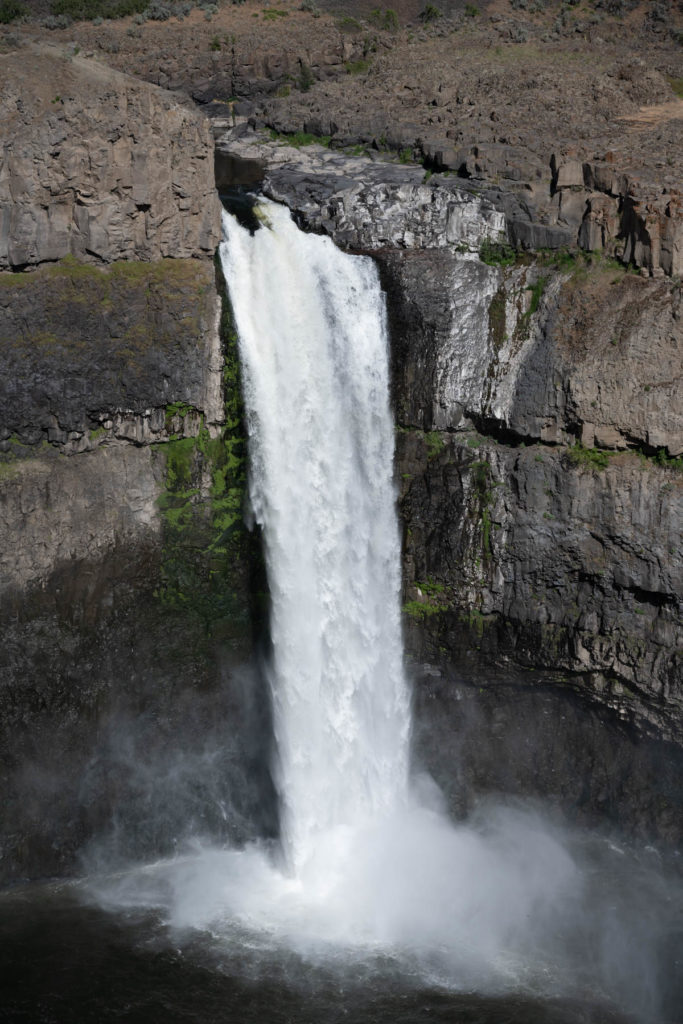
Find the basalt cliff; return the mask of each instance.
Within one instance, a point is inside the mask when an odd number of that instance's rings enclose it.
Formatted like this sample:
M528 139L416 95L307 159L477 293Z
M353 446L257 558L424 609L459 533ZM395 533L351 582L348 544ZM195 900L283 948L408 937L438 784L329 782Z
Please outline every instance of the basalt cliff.
M683 819L681 654L683 442L680 202L666 162L648 179L646 157L561 141L546 155L529 143L447 136L444 125L391 120L398 94L367 112L332 109L350 62L363 59L361 35L342 30L325 50L291 51L310 20L293 11L285 40L289 63L264 58L263 39L231 43L229 102L220 102L223 43L173 76L134 33L125 52L112 46L84 57L95 36L93 25L73 25L70 40L12 37L0 57L3 80L0 180L0 670L1 880L75 871L84 848L96 857L98 836L126 857L171 851L195 833L239 842L277 830L275 794L270 776L269 700L260 661L267 656L267 596L257 532L249 530L239 372L230 307L214 259L220 236L220 191L247 184L288 205L301 226L376 260L387 299L396 430L396 476L403 537L403 623L415 697L414 755L443 788L454 814L463 814L487 791L553 799L569 817L678 843ZM377 50L388 68L398 44L381 29ZM661 81L631 74L628 89L651 88L660 102ZM338 145L291 146L302 131ZM442 46L441 27L422 26L427 43ZM114 39L117 23L105 23L99 41ZM298 88L304 67L314 87ZM216 30L194 21L194 34Z

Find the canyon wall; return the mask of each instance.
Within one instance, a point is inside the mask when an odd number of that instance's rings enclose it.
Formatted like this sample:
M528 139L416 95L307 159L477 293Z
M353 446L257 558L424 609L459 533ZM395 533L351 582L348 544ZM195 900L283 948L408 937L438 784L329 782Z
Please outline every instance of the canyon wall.
M268 703L254 665L254 636L263 589L258 541L244 526L245 452L234 332L213 259L220 235L220 204L215 191L212 138L205 120L163 92L95 64L42 48L2 56L4 117L0 194L3 230L0 254L0 534L0 617L3 639L0 655L0 772L4 799L0 829L0 880L76 870L79 852L98 834L110 857L150 855L175 849L185 835L202 831L244 839L261 819L265 832L273 828L267 767ZM229 732L224 722L237 716L242 728Z
M681 840L681 601L683 578L680 537L683 508L681 366L683 331L680 281L637 273L600 252L587 255L546 234L555 247L538 253L515 252L508 246L521 217L513 196L435 175L425 181L413 169L369 163L352 174L343 155L276 150L270 163L254 140L243 150L266 163L265 192L290 204L300 222L376 259L387 296L392 352L393 399L397 422L397 471L404 538L403 589L406 635L416 690L416 754L438 780L458 814L484 791L550 796L580 820L618 822L620 827Z
M96 835L111 859L175 851L191 833L242 841L277 830L276 800L268 769L272 729L258 650L267 603L259 539L244 526L246 466L234 329L213 260L221 229L209 123L164 92L80 58L37 47L30 75L25 52L0 56L7 82L0 187L0 359L0 623L0 770L5 797L0 825L0 881L73 871ZM465 813L479 794L491 790L556 798L566 813L677 841L682 821L680 718L681 292L673 278L639 276L605 257L563 251L567 231L539 222L512 191L324 150L296 151L241 128L221 144L232 169L290 206L299 224L376 258L388 300L404 558L405 632L415 686L415 756L435 775L456 814ZM507 243L521 235L548 253L516 253Z

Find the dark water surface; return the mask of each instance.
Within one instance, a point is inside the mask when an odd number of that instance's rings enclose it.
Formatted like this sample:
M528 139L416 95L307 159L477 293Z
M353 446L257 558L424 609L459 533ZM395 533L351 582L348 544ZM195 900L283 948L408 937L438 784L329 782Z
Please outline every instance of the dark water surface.
M287 951L274 952L246 940L230 942L205 933L172 934L154 912L136 910L111 913L85 902L79 885L53 884L16 889L0 896L0 960L3 978L0 993L0 1020L5 1024L98 1024L115 1020L135 1024L228 1024L338 1024L408 1024L433 1021L460 1024L622 1024L632 1018L592 999L540 999L518 995L487 996L426 987L424 979L407 975L387 958L331 961L312 965Z

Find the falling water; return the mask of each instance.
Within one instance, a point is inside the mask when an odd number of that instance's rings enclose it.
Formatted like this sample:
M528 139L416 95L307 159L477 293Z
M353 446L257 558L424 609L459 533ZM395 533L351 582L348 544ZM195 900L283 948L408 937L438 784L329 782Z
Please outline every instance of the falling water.
M616 1001L645 1022L658 1019L661 951L675 931L682 891L665 885L657 871L635 867L622 851L595 839L593 846L520 806L484 804L463 824L449 820L434 784L409 773L410 701L403 669L398 597L400 557L392 478L393 434L388 402L388 357L383 297L372 261L343 254L327 239L300 233L283 207L262 200L256 210L263 225L252 234L226 214L221 257L239 333L250 444L250 493L253 516L263 527L272 604L270 676L278 757L274 768L281 800L282 858L265 843L227 850L200 844L185 855L96 883L97 900L112 908L155 906L174 935L198 934L233 972L280 971L296 960L291 985L322 966L340 980L357 974L369 992L389 968L431 990L573 998ZM581 1008L564 1020L617 1020L610 1016L586 1017Z
M284 207L262 203L264 227L252 235L226 213L221 257L239 334L251 459L250 495L254 518L263 526L272 603L272 681L284 842L294 869L308 859L318 836L353 827L396 809L407 797L409 702L403 671L399 605L399 547L392 476L393 426L388 403L388 355L384 304L376 269L370 258L344 256L330 240L300 233Z

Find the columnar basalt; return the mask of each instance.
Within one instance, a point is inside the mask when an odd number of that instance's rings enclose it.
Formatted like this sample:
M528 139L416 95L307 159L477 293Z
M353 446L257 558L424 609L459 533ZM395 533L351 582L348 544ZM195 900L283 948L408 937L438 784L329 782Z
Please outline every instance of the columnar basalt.
M25 53L0 57L10 87L4 93L4 172L0 177L3 233L0 253L1 397L0 422L0 619L4 641L0 661L0 770L4 797L0 828L0 880L74 871L78 856L97 834L127 857L170 851L187 833L202 829L240 841L256 830L272 832L274 807L267 769L268 702L250 666L260 584L258 543L242 523L246 465L234 331L213 257L220 230L220 204L214 187L212 142L205 120L167 94L87 61L36 48L29 68ZM229 708L241 723L233 738L219 735ZM153 825L146 811L152 798L159 812ZM169 739L182 729L180 747ZM245 775L245 763L260 765Z

